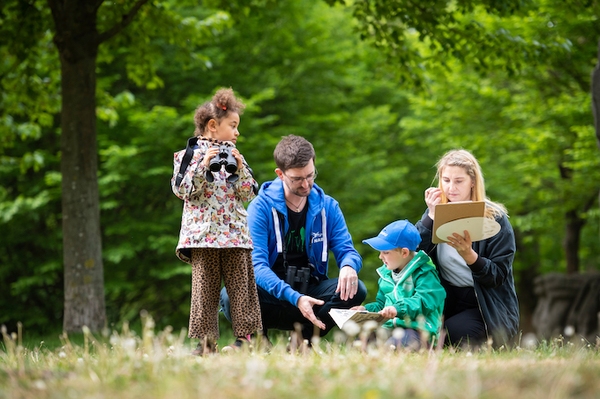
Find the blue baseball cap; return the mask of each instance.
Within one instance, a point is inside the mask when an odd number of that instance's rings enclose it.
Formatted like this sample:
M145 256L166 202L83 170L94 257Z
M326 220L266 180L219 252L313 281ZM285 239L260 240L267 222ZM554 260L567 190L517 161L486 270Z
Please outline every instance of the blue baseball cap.
M386 251L398 248L407 248L412 251L416 250L421 241L421 237L415 226L407 220L398 220L388 225L375 237L361 241L369 245L374 249L380 251Z

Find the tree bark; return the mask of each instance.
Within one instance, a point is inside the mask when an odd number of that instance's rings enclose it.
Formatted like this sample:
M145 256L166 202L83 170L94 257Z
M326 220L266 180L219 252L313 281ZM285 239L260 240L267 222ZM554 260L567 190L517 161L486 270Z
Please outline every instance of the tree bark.
M591 104L592 112L594 119L594 125L597 142L598 147L600 148L600 39L598 45L598 52L597 63L595 67L592 72L591 81Z
M577 210L572 210L565 213L566 224L563 245L566 257L566 274L575 274L579 272L579 261L578 252L579 248L581 231L584 225L584 221L577 216Z
M98 164L96 126L96 60L99 43L96 28L96 9L85 2L58 2L50 0L56 28L54 40L60 55L62 79L61 144L63 260L64 264L64 314L63 327L66 332L81 332L83 325L93 331L105 328L106 322L98 183L97 176Z
M518 291L520 312L520 328L523 334L536 331L533 324L533 317L537 302L537 298L535 292L535 278L539 275L540 264L539 242L535 241L531 242L524 242L523 236L517 231L515 231L515 237L517 252L519 259L523 266L514 271L516 284L516 291Z

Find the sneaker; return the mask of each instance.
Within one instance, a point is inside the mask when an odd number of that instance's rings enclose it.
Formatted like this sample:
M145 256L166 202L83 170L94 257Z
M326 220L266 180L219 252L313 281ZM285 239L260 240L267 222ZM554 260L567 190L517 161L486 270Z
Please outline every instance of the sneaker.
M212 342L205 338L205 339L200 341L197 345L196 349L193 350L191 354L194 356L204 356L217 353L217 344Z
M223 352L227 352L238 351L245 347L249 348L250 349L252 348L251 341L251 336L249 335L245 337L239 337L231 344L224 347L221 351Z

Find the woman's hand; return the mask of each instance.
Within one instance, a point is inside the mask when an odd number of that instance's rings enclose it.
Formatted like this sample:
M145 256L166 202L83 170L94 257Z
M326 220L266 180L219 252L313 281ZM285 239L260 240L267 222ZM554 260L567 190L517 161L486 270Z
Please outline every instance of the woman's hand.
M471 265L477 260L478 256L476 252L472 248L472 241L469 233L466 229L464 232L464 237L457 233L453 233L452 236L447 236L448 244L455 249L462 258L466 261L467 265Z
M441 202L441 198L442 190L439 188L431 187L426 189L424 195L426 204L428 208L428 215L433 221L435 216L435 206Z

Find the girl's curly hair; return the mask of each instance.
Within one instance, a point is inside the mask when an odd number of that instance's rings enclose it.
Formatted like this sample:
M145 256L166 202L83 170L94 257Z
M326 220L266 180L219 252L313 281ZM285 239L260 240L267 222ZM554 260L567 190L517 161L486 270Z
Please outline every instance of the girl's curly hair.
M195 136L200 136L205 132L207 124L211 119L215 119L218 123L227 116L229 112L234 112L241 115L246 106L235 97L233 90L230 88L222 88L217 91L211 100L201 105L196 109L194 117L195 130L194 133Z

